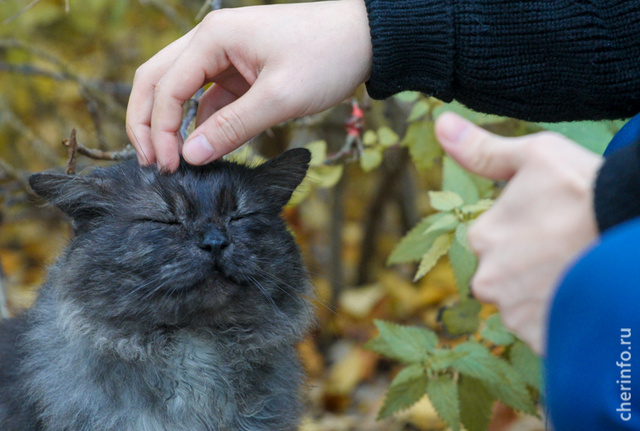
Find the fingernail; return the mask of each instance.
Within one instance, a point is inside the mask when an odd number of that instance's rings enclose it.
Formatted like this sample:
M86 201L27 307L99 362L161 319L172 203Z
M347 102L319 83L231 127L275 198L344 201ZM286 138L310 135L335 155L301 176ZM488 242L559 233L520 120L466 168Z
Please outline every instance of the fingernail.
M462 142L470 129L470 124L465 120L455 114L449 113L444 113L438 121L438 134L441 139L446 139L449 143L456 144Z
M215 156L215 152L211 145L205 137L204 135L198 135L187 140L183 147L183 157L188 163L197 165L206 162Z

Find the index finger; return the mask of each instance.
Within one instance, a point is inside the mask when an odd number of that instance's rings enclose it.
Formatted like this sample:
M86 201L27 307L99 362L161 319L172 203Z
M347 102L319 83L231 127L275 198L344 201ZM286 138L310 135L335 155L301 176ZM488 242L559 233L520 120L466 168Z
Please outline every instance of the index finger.
M179 57L172 64L155 87L154 101L151 116L151 128L150 135L159 167L171 170L176 169L179 164L178 139L177 134L181 125L184 104L200 87L231 65L226 53L223 40L218 40L216 44L211 44L212 34L196 33Z
M138 155L138 159L141 164L150 164L155 162L156 158L151 139L151 116L154 100L155 87L167 70L188 44L200 25L198 25L188 33L167 46L138 68L135 74L126 112L126 131L129 138Z

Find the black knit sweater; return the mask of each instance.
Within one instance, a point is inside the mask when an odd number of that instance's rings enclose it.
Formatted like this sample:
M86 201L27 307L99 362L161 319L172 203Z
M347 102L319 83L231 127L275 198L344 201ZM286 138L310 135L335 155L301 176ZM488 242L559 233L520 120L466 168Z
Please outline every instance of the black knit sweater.
M640 0L366 0L373 44L373 67L368 89L373 98L384 98L403 90L417 90L446 101L455 99L478 111L536 121L594 120L631 117L640 111Z
M384 98L403 90L417 90L445 101L457 100L478 111L533 121L560 121L628 118L640 112L640 0L366 0L373 48L372 74L367 86L371 97ZM640 147L638 143L605 163L598 176L595 201L596 217L601 230L640 215Z

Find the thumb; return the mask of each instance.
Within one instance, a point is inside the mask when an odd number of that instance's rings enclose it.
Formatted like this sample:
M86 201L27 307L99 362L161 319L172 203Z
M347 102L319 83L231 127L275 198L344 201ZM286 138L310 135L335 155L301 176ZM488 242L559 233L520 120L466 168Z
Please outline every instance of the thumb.
M218 110L196 128L183 146L183 156L188 163L195 165L203 165L221 157L237 148L266 129L284 120L281 113L283 110L279 108L257 82L241 97Z
M437 119L435 127L436 136L445 151L464 168L475 174L495 180L502 179L509 179L513 176L523 163L522 150L522 141L518 139L500 137L489 132L453 113L449 112L443 114Z

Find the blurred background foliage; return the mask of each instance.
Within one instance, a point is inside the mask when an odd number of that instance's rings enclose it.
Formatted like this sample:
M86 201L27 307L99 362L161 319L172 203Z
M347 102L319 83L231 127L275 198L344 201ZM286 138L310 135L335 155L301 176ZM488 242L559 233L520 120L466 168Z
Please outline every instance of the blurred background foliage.
M377 335L375 318L432 329L439 336L439 345L452 348L470 340L481 340L498 357L511 348L499 342L509 336L496 336L493 306L473 305L472 310L450 307L468 301L451 265L444 249L426 256L431 247L415 250L416 237L404 239L405 249L396 248L402 237L427 216L440 210L461 215L457 207L428 192L442 190L442 155L433 136L433 121L443 110L454 110L490 130L511 137L546 129L560 132L599 153L621 124L615 123L533 124L475 113L457 104L448 105L411 92L381 102L371 101L362 87L352 99L327 112L285 123L268 130L234 156L242 158L271 157L289 147L306 146L313 150L312 170L304 186L285 213L303 249L318 295L317 307L319 319L317 330L299 347L309 378L309 412L303 431L382 430L433 430L446 428L428 397L420 396L407 405L399 404L397 415L376 422L388 386L402 367L393 360L362 346ZM55 210L45 207L28 193L27 174L48 169L64 170L67 163L67 150L61 143L75 127L80 145L105 151L121 151L128 146L124 123L126 105L135 69L172 41L184 34L221 2L196 0L0 0L0 312L4 317L28 307L45 275L45 268L63 248L70 232L66 220ZM542 420L523 416L503 404L490 402L486 423L492 431L545 429ZM222 8L273 2L254 0L222 0ZM77 170L109 162L78 156ZM462 315L463 328L457 332L446 325L448 316ZM496 197L502 184L490 184L485 197ZM452 229L486 209L482 203L471 216L457 220ZM491 331L489 337L478 335L480 330ZM391 416L389 403L383 416Z

